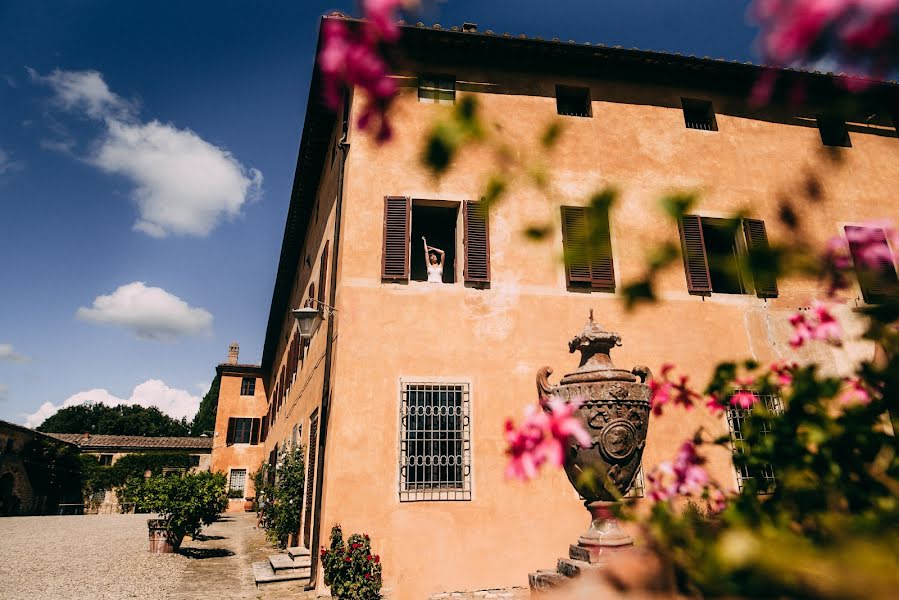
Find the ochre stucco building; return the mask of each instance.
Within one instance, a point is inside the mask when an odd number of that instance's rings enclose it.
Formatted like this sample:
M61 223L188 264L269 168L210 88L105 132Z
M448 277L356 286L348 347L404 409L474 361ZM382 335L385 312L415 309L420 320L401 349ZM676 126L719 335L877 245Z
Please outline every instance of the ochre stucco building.
M597 322L624 337L611 356L621 368L645 363L655 372L670 361L702 388L717 362L751 357L765 364L779 359L816 360L831 372L847 373L874 350L864 342L790 350L788 317L821 293L815 280L726 278L714 263L751 247L800 238L819 245L853 225L898 216L899 148L894 117L899 98L895 84L875 85L855 103L838 102L845 94L830 75L782 72L783 88L800 85L808 101L800 106L776 98L763 108L746 101L763 69L739 63L568 42L538 40L466 28L405 26L392 71L401 90L391 110L394 138L381 146L356 124L366 100L358 92L335 114L321 104L321 73L314 71L260 367L232 367L234 378L223 377L212 468L223 453L247 452L246 467L299 438L309 458L300 542L314 549L326 542L331 525L370 534L393 598L418 599L441 592L527 585L527 573L552 566L587 525L587 514L561 470L549 469L528 485L505 480L503 423L535 400L535 373L546 364L562 375L577 366L566 345L593 309ZM421 162L427 132L464 96L473 96L490 139L461 152L438 179ZM727 417L673 410L651 422L643 464L646 470L673 455L679 443L700 426L720 435L729 432ZM657 281L658 304L627 312L621 289L643 274L649 249L662 242L687 250L688 260L665 270ZM548 184L538 188L525 176L514 178L485 220L475 208L498 166L498 143L515 164L544 169ZM258 446L221 448L229 417L260 417ZM678 228L658 207L664 195L684 190L698 193L698 201ZM423 281L422 234L448 255L443 284ZM323 322L309 342L300 340L292 308L322 306ZM861 327L851 312L866 301L855 282L837 312L851 335ZM728 451L713 455L709 470L727 488L739 485ZM595 192L613 185L620 194L606 215L583 210ZM577 232L596 223L602 221L593 254L576 253ZM234 388L245 375L258 377L253 399L234 405ZM540 139L553 121L563 126L556 146L544 151ZM752 217L730 229L719 219L750 208ZM523 232L546 224L545 238L532 242ZM324 585L315 557L312 586ZM790 226L790 209L802 219L799 228ZM824 113L834 106L848 107L843 114ZM566 244L574 264L562 262Z

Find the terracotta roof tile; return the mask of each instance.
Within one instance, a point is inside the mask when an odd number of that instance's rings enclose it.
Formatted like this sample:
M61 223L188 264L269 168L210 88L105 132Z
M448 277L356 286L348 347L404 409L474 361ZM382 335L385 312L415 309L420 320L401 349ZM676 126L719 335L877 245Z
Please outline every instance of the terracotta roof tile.
M180 449L211 450L213 442L212 437L156 437L134 436L101 435L54 433L46 434L62 441L73 443L84 449L110 448L159 449Z

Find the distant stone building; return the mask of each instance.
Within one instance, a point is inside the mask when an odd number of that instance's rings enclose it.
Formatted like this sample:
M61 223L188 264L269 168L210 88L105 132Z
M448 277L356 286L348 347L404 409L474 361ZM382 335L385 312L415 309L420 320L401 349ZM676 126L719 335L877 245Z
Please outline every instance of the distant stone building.
M81 454L96 455L101 466L111 466L124 456L131 454L174 453L188 454L191 458L190 467L192 471L210 471L211 456L213 440L209 437L155 437L81 434L47 433L49 437L75 446ZM92 498L87 498L86 512L110 513L119 512L120 508L115 491L111 490L95 490Z
M229 348L228 361L217 366L217 374L221 377L216 417L215 434L212 445L211 470L226 473L230 490L242 492L242 497L230 499L228 511L243 511L245 500L256 497L251 475L260 467L265 456L262 443L265 433L262 429L264 420L261 415L267 410L267 403L260 365L238 363L239 345L233 342Z
M56 475L66 475L52 468L55 456L64 462L67 457L71 462L77 455L74 444L64 441L16 424L0 420L0 516L43 514L58 512L59 504L67 501L80 502L80 485L63 477L61 486L55 484L61 483L50 478ZM73 461L70 466L75 466Z
M576 367L566 345L593 308L600 325L623 336L623 346L612 354L617 365L646 364L655 372L670 361L702 388L716 362L751 357L764 364L786 358L820 363L827 372L846 374L874 352L868 341L790 351L790 315L820 295L816 282L797 278L754 277L739 271L737 257L798 236L789 218L793 208L802 216L804 241L817 245L865 223L896 216L899 161L896 126L899 86L872 84L861 102L845 102L846 90L830 75L784 71L781 83L806 91L802 106L779 99L757 108L746 99L765 69L747 64L482 31L405 24L390 74L400 90L392 107L394 139L382 145L357 127L369 100L354 89L337 113L322 105L323 76L316 58L260 365L222 364L213 466L244 478L264 456L274 462L278 450L301 438L307 459L300 543L312 550L312 588L323 584L318 549L336 522L348 532L367 532L384 563L384 580L398 600L410 600L446 592L526 585L528 572L553 564L586 527L587 514L561 470L552 470L526 486L505 480L503 421L536 401L535 374L548 364L566 373ZM484 142L455 157L439 180L420 164L426 134L436 121L449 118L460 97L476 98L485 128L529 171L545 165L551 182L544 188L513 180L503 200L482 211L478 203L497 167L497 148ZM643 461L647 470L673 456L679 444L700 425L713 434L738 436L744 415L691 412L652 421ZM662 244L681 249L685 264L665 271L656 283L657 305L634 312L624 310L622 289L645 272L647 251ZM849 331L859 331L852 310L878 301L861 277L840 297L839 316ZM676 190L699 190L700 199L676 225L658 210L659 200ZM709 470L719 482L736 490L743 480L725 449L710 458ZM441 281L430 283L421 237L446 252ZM318 307L318 328L301 337L291 310ZM591 206L591 196L608 185L621 190L614 206ZM540 144L552 122L564 131L550 152ZM523 233L543 225L543 241L532 244ZM360 22L334 15L326 17L357 28ZM726 219L750 206L753 218ZM829 112L841 103L853 108L838 114ZM776 411L779 398L764 399Z

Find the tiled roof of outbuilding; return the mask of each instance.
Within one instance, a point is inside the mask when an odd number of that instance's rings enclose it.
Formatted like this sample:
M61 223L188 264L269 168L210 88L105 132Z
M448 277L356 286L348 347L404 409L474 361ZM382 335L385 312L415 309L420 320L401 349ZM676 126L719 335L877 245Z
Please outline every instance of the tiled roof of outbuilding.
M83 434L46 433L51 437L67 442L75 444L83 449L167 449L178 450L211 450L213 441L211 437L157 437Z

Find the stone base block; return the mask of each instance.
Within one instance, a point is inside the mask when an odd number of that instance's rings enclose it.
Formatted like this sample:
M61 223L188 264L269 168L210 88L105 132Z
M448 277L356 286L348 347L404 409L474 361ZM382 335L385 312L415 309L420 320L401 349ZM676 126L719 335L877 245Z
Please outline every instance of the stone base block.
M548 591L554 589L568 581L567 577L555 571L542 570L535 573L529 574L529 581L530 589L534 592Z
M580 560L560 558L557 565L557 572L567 577L572 578L578 577L586 573L593 573L603 565L596 563L592 563Z

